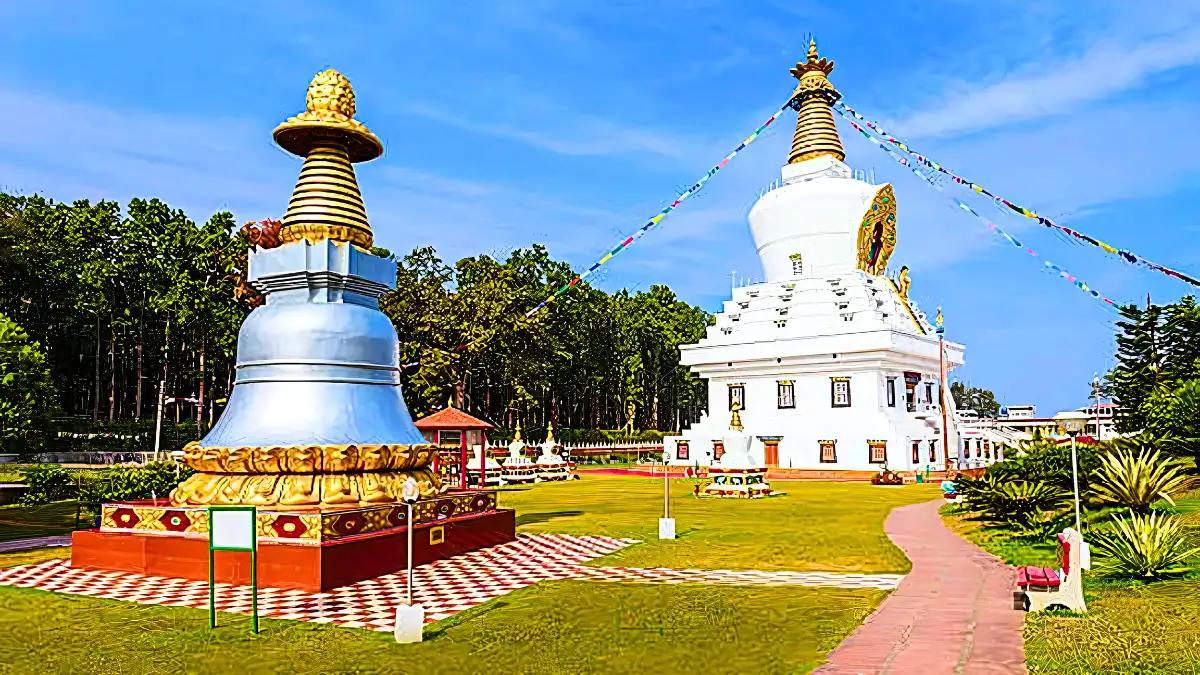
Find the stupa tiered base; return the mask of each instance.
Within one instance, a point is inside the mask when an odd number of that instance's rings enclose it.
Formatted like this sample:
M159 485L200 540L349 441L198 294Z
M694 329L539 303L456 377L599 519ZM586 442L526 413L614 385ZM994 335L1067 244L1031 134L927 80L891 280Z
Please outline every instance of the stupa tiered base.
M767 467L737 468L724 468L715 466L708 469L708 476L712 482L704 488L704 494L711 496L749 498L759 498L771 495L771 487L766 483Z
M372 506L320 507L280 510L261 508L257 515L259 582L260 586L322 592L406 568L407 506L402 503ZM72 567L132 572L147 575L203 580L208 578L208 513L206 507L174 506L162 499L102 505L101 528L75 532L72 538ZM418 565L515 540L515 513L510 509L498 509L495 492L483 490L450 491L414 504L413 558ZM220 552L216 557L216 582L248 585L250 578L249 555Z

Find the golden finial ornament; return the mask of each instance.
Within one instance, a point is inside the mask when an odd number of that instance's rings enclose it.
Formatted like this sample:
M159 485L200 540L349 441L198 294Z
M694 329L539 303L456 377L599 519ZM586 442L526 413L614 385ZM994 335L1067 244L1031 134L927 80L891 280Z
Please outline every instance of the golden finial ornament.
M740 432L744 430L740 415L741 406L735 402L731 407L731 421L729 427L730 430L738 431Z
M521 428L519 420L517 420L515 428L515 433L514 437L513 442L522 442L521 432Z
M936 325L939 329L943 327L943 321L942 308L939 306L937 309L935 323L936 321Z
M280 230L280 241L284 244L302 240L315 242L326 239L351 243L369 249L374 241L352 164L377 159L384 152L380 140L355 118L356 108L355 93L348 79L336 70L330 69L316 75L308 88L305 111L289 119L274 130L273 138L280 147L305 160Z
M552 444L555 443L554 434L553 422L551 421L548 425L548 429L547 442Z
M789 158L789 164L799 163L822 155L830 155L841 161L846 157L833 119L832 106L841 96L828 79L834 67L833 61L819 56L815 40L810 40L806 61L797 63L789 72L799 81L791 105L798 113L797 125Z

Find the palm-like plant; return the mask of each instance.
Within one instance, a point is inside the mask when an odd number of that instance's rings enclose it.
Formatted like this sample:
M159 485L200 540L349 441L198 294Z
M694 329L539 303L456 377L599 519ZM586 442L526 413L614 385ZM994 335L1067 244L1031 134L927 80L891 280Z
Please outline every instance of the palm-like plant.
M1175 505L1172 496L1187 491L1194 483L1193 477L1186 474L1179 462L1162 456L1158 450L1136 452L1130 447L1121 448L1118 444L1115 449L1101 456L1099 469L1092 482L1093 494L1103 502L1118 504L1140 512L1146 512L1152 504L1161 499Z
M1104 556L1097 566L1106 571L1121 576L1145 578L1156 578L1185 572L1189 569L1185 564L1187 559L1200 553L1200 548L1189 548L1183 521L1177 516L1160 512L1139 515L1131 510L1129 521L1114 516L1115 529L1093 532L1090 538L1093 545Z

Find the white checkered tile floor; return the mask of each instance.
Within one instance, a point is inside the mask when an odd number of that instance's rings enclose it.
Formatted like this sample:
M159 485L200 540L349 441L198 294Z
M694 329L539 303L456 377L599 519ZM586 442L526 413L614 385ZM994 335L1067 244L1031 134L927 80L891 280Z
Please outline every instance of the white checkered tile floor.
M605 582L650 583L696 583L741 585L785 585L895 589L903 575L869 575L756 571L648 569L617 567L593 567L581 564L633 544L637 540L545 534L522 535L515 541L425 565L414 569L414 602L425 606L427 622L440 620L471 607L541 581L575 579ZM208 582L115 572L74 569L64 559L0 570L0 584L148 604L202 608L208 607ZM387 575L323 593L311 594L302 591L264 588L259 590L259 613L263 616L385 631L393 631L395 607L405 601L405 577L402 573ZM217 610L249 614L251 601L249 587L217 584Z

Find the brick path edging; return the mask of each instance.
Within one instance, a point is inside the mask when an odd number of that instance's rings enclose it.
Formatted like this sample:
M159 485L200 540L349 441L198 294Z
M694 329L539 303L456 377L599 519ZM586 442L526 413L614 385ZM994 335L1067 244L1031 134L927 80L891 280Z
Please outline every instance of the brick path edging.
M943 499L894 509L885 522L885 533L912 560L912 569L899 586L861 626L829 654L827 664L816 671L816 675L910 674L929 675L1022 675L1026 673L1023 638L1024 612L1014 607L1015 570L947 529L938 513Z

